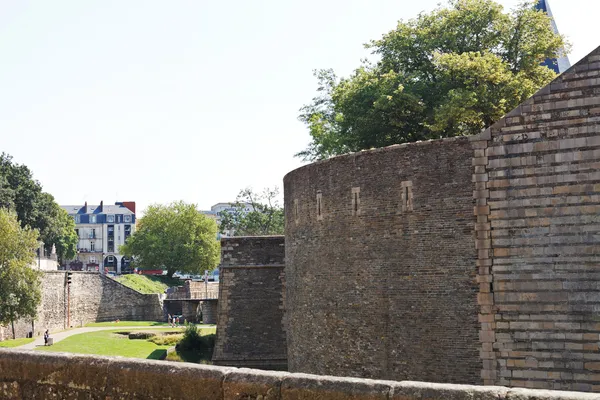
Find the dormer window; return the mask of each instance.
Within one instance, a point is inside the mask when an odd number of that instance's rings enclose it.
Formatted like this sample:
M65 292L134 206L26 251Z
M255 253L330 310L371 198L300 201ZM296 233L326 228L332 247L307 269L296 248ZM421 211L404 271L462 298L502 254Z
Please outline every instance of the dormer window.
M107 215L107 222L112 223L114 223L115 220L115 216L113 215Z
M96 223L96 215L90 215L89 218L89 222L92 223Z
M124 222L126 223L130 223L131 221L131 215L124 215Z

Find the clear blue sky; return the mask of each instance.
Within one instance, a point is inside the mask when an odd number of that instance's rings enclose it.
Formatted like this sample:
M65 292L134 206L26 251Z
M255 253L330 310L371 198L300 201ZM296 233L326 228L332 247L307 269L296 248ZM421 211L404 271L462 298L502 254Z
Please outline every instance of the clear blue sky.
M60 204L94 203L133 200L143 209L147 204L184 200L205 209L217 202L234 200L241 187L281 186L284 174L302 164L294 155L309 143L309 133L297 119L298 109L313 97L316 87L312 69L333 67L339 75L348 75L368 54L361 45L394 28L398 19L408 19L434 8L439 0L404 1L398 0L259 0L255 1L149 0L0 0L0 150L12 154L16 162L28 165L47 191L53 194ZM578 60L600 44L594 31L600 11L600 0L550 0L559 29L573 42L572 63ZM507 7L513 7L519 0L500 0Z

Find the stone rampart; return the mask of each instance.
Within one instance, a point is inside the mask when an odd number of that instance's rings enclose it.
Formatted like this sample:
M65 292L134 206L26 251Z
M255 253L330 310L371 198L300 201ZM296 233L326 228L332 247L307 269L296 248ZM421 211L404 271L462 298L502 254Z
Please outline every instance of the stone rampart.
M582 60L474 140L474 173L477 225L477 240L480 290L479 298L484 382L492 384L573 390L600 391L600 267L600 47Z
M142 294L98 273L86 272L72 272L72 282L70 286L70 292L68 296L65 271L45 271L42 277L42 300L36 321L26 320L21 320L15 323L16 337L24 337L33 330L35 336L42 334L45 329L52 331L63 330L70 326L75 327L82 326L90 322L119 320L164 320L160 295L156 294ZM11 327L4 327L4 338L12 337ZM70 297L69 305L70 317L67 322L67 297Z
M77 399L81 398L112 399L235 400L314 400L423 400L537 400L541 399L560 400L599 400L600 395L586 393L503 388L490 386L484 387L413 382L397 382L323 376L197 365L192 364L43 352L7 350L0 349L0 399Z
M268 369L287 369L286 334L283 326L284 304L284 236L265 236L263 237L244 237L222 238L221 243L222 254L217 321L217 335L213 359L214 363L220 365L258 367Z
M287 174L284 179L286 233L286 299L289 371L382 379L435 381L476 384L480 382L481 362L479 356L477 293L475 258L472 170L471 161L473 152L468 137L394 146L337 157L305 166Z

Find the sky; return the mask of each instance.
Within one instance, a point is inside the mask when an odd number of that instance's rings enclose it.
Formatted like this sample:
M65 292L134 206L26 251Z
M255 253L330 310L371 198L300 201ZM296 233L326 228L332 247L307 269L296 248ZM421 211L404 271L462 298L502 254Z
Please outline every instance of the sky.
M405 20L435 8L440 0L254 0L207 1L203 0L0 0L0 151L12 155L16 163L28 165L45 189L62 205L136 200L139 210L151 204L182 200L208 210L214 203L233 201L241 188L281 187L284 174L304 164L293 155L306 147L311 139L304 125L297 120L298 110L316 94L315 69L333 68L339 76L348 75L369 54L362 45L393 29L401 18ZM573 46L569 59L574 63L600 45L594 30L600 10L600 0L549 0L559 31L567 36ZM521 0L499 0L508 10Z

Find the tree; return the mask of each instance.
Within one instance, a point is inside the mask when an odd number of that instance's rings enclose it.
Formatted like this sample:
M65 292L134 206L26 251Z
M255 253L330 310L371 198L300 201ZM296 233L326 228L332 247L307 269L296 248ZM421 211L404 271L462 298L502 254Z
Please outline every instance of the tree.
M399 22L397 28L365 46L380 58L374 65L366 61L348 78L338 79L332 70L315 71L318 82L318 96L302 108L299 119L308 126L312 141L307 149L296 155L308 160L322 159L338 154L418 140L476 134L497 120L533 94L556 76L554 72L541 64L547 58L555 58L569 47L563 37L554 33L549 16L535 8L532 2L525 2L510 13L504 13L502 6L492 0L450 0L447 7L441 7L428 14L421 14L415 19Z
M15 212L22 227L29 227L39 232L39 238L44 244L48 252L56 245L57 255L60 261L74 257L78 240L74 222L68 215L56 202L53 196L43 191L40 183L33 179L32 173L26 166L13 163L11 156L4 153L0 155L0 206Z
M254 192L251 188L247 188L240 191L232 207L232 211L224 211L220 213L220 229L221 233L229 232L234 236L280 235L284 233L284 214L283 209L278 203L277 198L279 191L277 187L273 189L266 188L259 194ZM249 207L249 211L245 210Z
M20 318L27 317L34 318L37 312L37 308L41 301L41 292L40 273L31 267L35 260L35 250L38 244L38 232L27 227L22 228L15 214L0 207L0 325L12 324L13 338L15 338L14 321Z
M176 202L169 205L151 205L145 211L144 215L139 221L137 230L119 250L127 257L132 257L134 266L149 269L166 269L169 278L177 271L194 274L198 274L205 270L213 270L219 262L220 253L219 244L217 240L217 227L215 221L207 217L198 211L195 205L182 202Z

